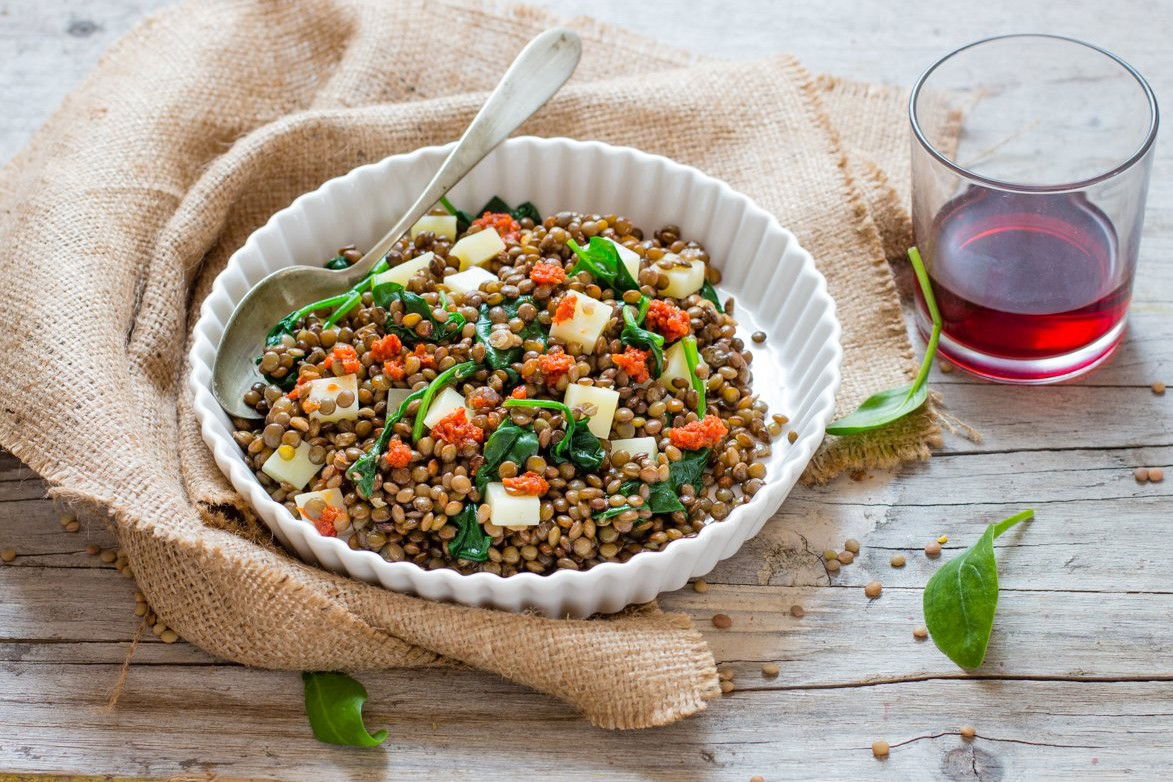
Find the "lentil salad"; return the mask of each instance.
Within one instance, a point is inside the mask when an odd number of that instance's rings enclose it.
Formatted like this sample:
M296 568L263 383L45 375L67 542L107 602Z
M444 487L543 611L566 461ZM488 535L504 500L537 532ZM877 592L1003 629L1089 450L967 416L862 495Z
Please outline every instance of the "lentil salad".
M720 277L700 243L684 240L677 226L665 226L649 236L622 216L563 212L543 218L530 203L513 209L495 198L474 219L449 205L421 219L356 288L293 312L272 329L257 364L265 379L243 395L263 420L234 419L235 437L255 475L273 499L326 534L391 560L507 576L523 571L541 574L626 560L642 551L654 551L720 520L762 488L771 438L781 433L782 415L768 422L766 405L752 393L751 354L736 333L732 299L722 306L713 289ZM339 269L362 255L348 246L326 264Z

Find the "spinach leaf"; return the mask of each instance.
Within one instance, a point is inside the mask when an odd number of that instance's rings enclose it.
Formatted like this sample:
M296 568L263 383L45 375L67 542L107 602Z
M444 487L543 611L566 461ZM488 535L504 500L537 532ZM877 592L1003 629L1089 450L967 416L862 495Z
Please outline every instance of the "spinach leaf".
M552 400L532 399L508 399L503 403L506 408L525 407L551 409L561 413L565 422L565 435L550 451L552 459L556 464L570 462L583 469L590 470L597 469L602 463L604 456L602 445L586 426L579 426L571 410L566 404Z
M383 455L392 436L394 424L403 418L410 404L418 399L422 399L429 387L425 387L414 392L406 397L394 413L388 413L382 431L369 451L355 461L347 471L347 477L355 484L357 492L364 498L371 496L378 469L379 460Z
M622 309L624 325L620 335L620 341L624 344L649 352L653 360L652 376L657 378L662 374L664 363L664 336L640 327L632 313L631 307L625 306ZM641 301L641 314L646 314L646 308Z
M724 313L725 311L712 284L706 279L703 284L700 292L702 297L712 302L719 313Z
M649 494L645 507L649 508L653 513L661 513L665 514L685 510L684 506L680 501L678 495L679 487L671 480L649 484ZM632 479L621 484L620 493L630 496L639 492L642 482L636 479Z
M629 510L638 512L640 509L630 505L621 505L623 506L609 508L598 513L592 513L590 517L595 520L604 520L616 516Z
M707 412L706 385L698 376L696 371L699 361L696 339L691 334L682 338L682 348L692 387L697 395L696 410L698 417L704 418Z
M908 253L933 323L932 329L925 355L917 375L912 384L882 391L870 396L853 412L827 426L826 433L836 435L846 435L875 430L902 418L922 406L928 397L927 379L936 352L942 329L942 320L933 295L929 278L917 249L913 246Z
M508 420L500 424L486 442L483 451L484 461L478 470L476 478L478 489L483 497L486 485L499 478L499 465L506 460L522 466L529 457L536 455L539 449L538 438L532 428L519 426Z
M634 279L621 259L615 244L601 237L593 236L588 243L588 247L584 249L572 239L568 241L568 245L578 257L578 261L571 270L572 275L584 271L589 272L596 281L618 293L639 289L638 282Z
M454 207L446 196L440 198L439 202L446 211L457 218L457 235L464 233L472 223L473 217L467 213Z
M384 282L373 285L372 294L376 306L387 308L396 300L402 304L405 314L413 313L432 323L433 328L430 336L426 338L420 336L414 329L388 322L385 326L387 330L396 334L406 343L413 344L420 341L441 342L450 340L459 336L467 320L458 312L449 312L447 321L439 321L434 315L432 309L422 297L405 289L403 285L393 282Z
M521 204L516 208L512 208L503 199L495 195L477 212L477 217L483 216L486 212L498 214L508 214L517 221L527 217L533 220L536 226L542 222L541 214L532 203L527 201Z
M994 538L1019 523L1033 518L1033 510L1027 510L996 524L990 524L976 544L941 567L928 582L923 593L923 611L927 627L937 647L956 664L964 668L976 668L983 662L995 618L998 596L997 569L993 546Z
M431 403L436 394L446 385L450 382L459 382L477 371L480 367L476 362L470 361L455 365L440 373L423 391L415 419L412 432L413 442L417 441L423 436L424 422Z
M318 741L337 745L369 747L379 745L387 739L387 730L380 730L373 734L368 733L362 719L362 708L368 696L362 684L342 672L303 672L305 710L314 736Z
M509 370L512 364L520 360L525 350L521 346L504 350L495 349L489 341L493 325L489 315L490 306L482 304L476 326L477 339L486 346L486 356L485 361L491 368ZM519 333L523 340L540 342L544 346L547 342L547 336L540 323L536 319L527 323ZM503 302L499 305L507 314L510 319L517 317L519 308L522 304L535 302L531 296L522 296L515 299Z
M314 302L288 314L272 327L266 336L265 345L270 346L280 344L284 335L294 336L298 330L298 325L303 318L312 313L323 309L332 308L346 301L349 297L349 292Z
M344 256L338 255L326 262L324 268L331 270L340 270L349 268L350 264Z
M489 557L489 549L493 540L484 530L477 517L477 505L468 502L457 515L450 519L458 526L457 534L448 543L449 556L453 559L460 559L479 562L485 562Z
M681 460L669 462L670 478L677 488L685 484L691 485L699 495L703 486L703 473L708 463L710 452L708 448L693 450L684 450Z

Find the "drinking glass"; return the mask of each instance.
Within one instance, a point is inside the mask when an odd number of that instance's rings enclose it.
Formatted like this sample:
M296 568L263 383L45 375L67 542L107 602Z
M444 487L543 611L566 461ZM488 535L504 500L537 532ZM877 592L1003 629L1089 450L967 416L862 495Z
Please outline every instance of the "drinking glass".
M1107 360L1122 338L1136 264L1158 117L1157 103L1150 87L1137 71L1110 52L1077 40L1052 35L1018 34L981 40L950 53L923 72L911 94L913 223L917 242L928 269L943 321L939 352L957 366L991 380L1014 383L1048 383L1081 375ZM920 324L927 331L930 321L918 292Z

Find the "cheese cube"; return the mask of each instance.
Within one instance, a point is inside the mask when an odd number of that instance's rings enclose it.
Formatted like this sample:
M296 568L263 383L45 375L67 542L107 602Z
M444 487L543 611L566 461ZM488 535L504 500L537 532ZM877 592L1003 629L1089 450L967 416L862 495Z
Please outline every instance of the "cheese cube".
M667 287L659 289L660 295L678 299L682 299L701 289L705 279L705 265L703 261L697 260L686 261L675 254L669 253L664 258L686 265L677 266L661 271L668 279Z
M467 235L455 243L449 251L449 255L456 257L460 260L460 270L464 271L473 266L483 266L505 249L505 244L495 230L489 226L476 233Z
M617 439L611 441L611 452L624 451L633 458L642 454L647 456L650 464L656 464L658 453L657 442L654 437L636 437L638 438Z
M616 247L620 259L630 274L633 280L638 281L638 277L641 258L636 252L609 238L602 237Z
M497 526L505 527L538 525L540 521L540 500L538 496L530 495L510 494L502 482L492 482L487 485L484 500L490 507L490 522Z
M372 285L377 285L385 283L396 283L406 288L409 280L418 272L428 267L434 255L431 251L414 258L403 262L389 269L374 276Z
M398 410L401 405L413 391L412 389L402 388L392 388L387 390L386 407L387 413L390 414Z
M320 406L323 401L328 399L334 401L335 405L334 411L328 414L323 414L318 409L310 413L311 418L315 418L323 422L331 422L341 420L354 420L358 418L358 388L356 375L351 374L337 377L327 377L311 381L307 384L308 390L306 401ZM345 392L350 393L350 404L345 407L337 403L337 397Z
M304 511L305 504L315 498L320 499L327 505L338 509L345 512L346 508L343 498L342 492L337 488L329 488L318 491L314 491L298 494L293 498L298 509L302 511L302 516L308 518Z
M568 386L566 390L563 402L573 410L577 406L582 406L585 402L596 406L596 413L589 418L588 428L596 437L605 439L609 436L613 419L619 402L619 392L612 389L595 386L586 386L575 383Z
M591 297L579 292L565 294L576 298L573 314L570 318L551 324L549 335L569 344L576 344L585 352L593 352L596 342L613 314L611 307Z
M466 270L445 277L441 284L455 293L466 294L476 291L485 283L499 280L497 276L481 267L474 266Z
M676 388L672 382L673 378L682 378L688 384L691 380L684 352L682 341L677 341L664 352L664 368L659 378L660 382L667 388ZM698 368L706 363L698 357Z
M425 232L431 232L438 237L444 238L450 241L454 241L456 236L457 218L453 215L426 215L418 220L410 229L409 235L413 240L419 234Z
M311 448L308 443L302 441L295 450L285 446L279 447L264 463L261 469L266 475L281 483L290 485L296 489L301 489L311 480L325 464L313 464L309 459L309 455Z
M424 425L430 429L441 420L458 409L465 408L467 419L471 420L474 413L466 408L464 396L447 386L433 398L424 420Z

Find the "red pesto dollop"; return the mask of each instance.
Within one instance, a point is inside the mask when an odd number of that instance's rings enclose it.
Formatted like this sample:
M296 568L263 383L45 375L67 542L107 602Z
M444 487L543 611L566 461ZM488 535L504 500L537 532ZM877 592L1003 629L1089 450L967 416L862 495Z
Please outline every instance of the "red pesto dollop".
M574 315L577 298L574 294L566 294L559 302L552 317L552 323L560 323L571 319Z
M335 522L342 518L344 514L342 510L333 506L327 505L323 510L318 519L312 521L320 535L327 536L336 536L336 531Z
M384 458L388 466L395 468L400 468L407 467L411 460L412 449L398 438L393 438L388 444Z
M402 350L402 343L398 336L394 334L387 334L373 344L370 351L372 359L376 361L386 361L398 357Z
M691 322L687 313L668 302L660 299L655 299L650 304L645 323L649 329L656 331L670 341L675 340L687 335L691 332Z
M492 227L502 239L507 241L511 240L515 241L519 238L520 226L509 214L485 212L480 218L474 220L472 224L483 228Z
M531 280L540 285L555 285L560 284L566 281L567 277L565 270L562 266L556 263L546 262L539 262L534 265L529 275Z
M576 363L573 357L564 353L541 354L538 358L538 369L547 383L554 383L562 375L567 373Z
M468 421L466 410L462 407L457 409L437 422L431 429L431 436L436 439L459 446L468 443L481 443L484 438L484 430Z
M633 382L640 383L647 381L651 376L647 366L648 352L634 347L628 346L623 354L611 354L611 359L614 364L624 370Z
M716 446L728 432L728 428L720 418L710 414L703 419L691 422L682 427L670 428L667 433L671 443L680 449L691 450Z
M535 496L542 496L549 490L549 483L537 473L532 471L528 471L521 475L511 478L506 478L502 480L505 487L511 493Z
M327 355L324 362L325 369L332 370L334 362L340 362L344 370L344 374L356 374L361 368L361 363L358 359L357 354L354 347L348 344L342 344L334 347L330 354Z

